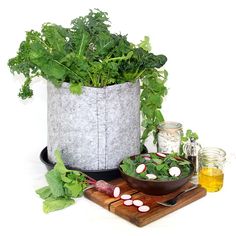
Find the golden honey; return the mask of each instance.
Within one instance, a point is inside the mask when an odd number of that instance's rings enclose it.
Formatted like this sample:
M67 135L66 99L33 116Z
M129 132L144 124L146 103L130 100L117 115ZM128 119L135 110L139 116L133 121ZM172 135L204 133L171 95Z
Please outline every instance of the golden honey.
M199 184L203 187L209 192L214 192L218 191L223 187L223 183L224 175L222 170L217 168L211 167L203 167L199 172Z

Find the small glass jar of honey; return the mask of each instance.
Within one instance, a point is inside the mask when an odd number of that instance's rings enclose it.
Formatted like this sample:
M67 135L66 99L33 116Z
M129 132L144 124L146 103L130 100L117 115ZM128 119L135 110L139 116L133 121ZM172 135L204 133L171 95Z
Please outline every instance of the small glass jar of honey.
M224 173L223 171L225 160L226 152L220 148L208 147L200 150L198 154L199 162L199 171L198 176L199 184L203 187L209 192L215 192L220 190L223 186Z

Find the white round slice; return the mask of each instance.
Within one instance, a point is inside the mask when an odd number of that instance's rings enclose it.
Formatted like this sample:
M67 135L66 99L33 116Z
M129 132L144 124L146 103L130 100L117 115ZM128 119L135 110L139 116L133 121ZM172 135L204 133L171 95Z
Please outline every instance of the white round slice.
M156 154L157 156L165 158L167 156L163 153L157 152Z
M119 187L115 187L114 192L113 190L113 195L116 199L120 194L120 188Z
M172 176L178 177L181 173L181 171L179 167L171 167L169 170L169 174Z
M157 178L158 177L154 174L146 174L146 176L149 180L153 180Z
M139 207L143 205L143 202L141 200L135 199L137 200L133 200L133 205Z
M123 200L127 200L131 199L131 195L127 194L123 194L122 196L121 194L121 199Z
M148 156L144 156L144 158L146 161L150 161L152 159Z
M141 173L145 171L146 169L146 165L145 164L142 164L138 165L136 169L136 173L140 174Z
M130 200L126 200L123 202L125 206L130 206L134 203L133 202L130 198Z
M138 211L144 213L149 211L150 209L150 207L146 205L145 205L138 207Z

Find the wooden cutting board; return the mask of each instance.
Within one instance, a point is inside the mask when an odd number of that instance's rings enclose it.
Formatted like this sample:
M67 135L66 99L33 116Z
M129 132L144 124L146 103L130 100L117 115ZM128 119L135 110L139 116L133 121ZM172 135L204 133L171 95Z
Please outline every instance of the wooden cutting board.
M97 191L95 188L91 188L85 191L84 195L89 199L94 202L117 215L140 227L144 226L156 220L189 204L205 196L206 195L206 191L203 187L199 187L183 195L178 201L177 205L170 207L161 206L155 202L158 201L165 201L172 198L180 192L192 186L190 182L186 184L180 189L167 195L157 196L148 195L138 191L128 186L128 184L122 179L117 179L110 182L112 184L121 187L121 194L128 194L132 195L132 199L139 199L143 201L144 205L148 205L150 207L150 211L143 213L139 212L135 206L125 206L122 199L118 198L114 198L107 196L107 195Z

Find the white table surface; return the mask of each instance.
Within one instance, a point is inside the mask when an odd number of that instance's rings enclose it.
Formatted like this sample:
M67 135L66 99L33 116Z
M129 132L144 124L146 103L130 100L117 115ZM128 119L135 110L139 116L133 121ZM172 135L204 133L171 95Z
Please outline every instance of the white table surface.
M44 214L42 210L42 200L35 194L34 190L47 184L44 177L46 169L39 159L39 154L41 147L36 144L32 144L29 148L18 148L25 141L19 139L19 145L11 147L12 148L1 157L1 208L0 213L2 221L0 231L8 233L6 235L51 235L69 235L80 234L82 230L85 234L85 229L91 233L107 235L136 235L151 234L155 233L159 235L183 235L184 232L191 232L191 235L209 234L214 235L220 235L224 233L226 229L233 230L235 226L235 220L234 213L236 209L235 204L235 178L236 160L232 159L230 165L226 165L225 172L225 180L223 189L216 193L208 193L207 196L142 228L136 226L111 213L87 199L82 197L76 201L76 204L63 210L48 214ZM14 159L14 164L6 159L10 157Z

